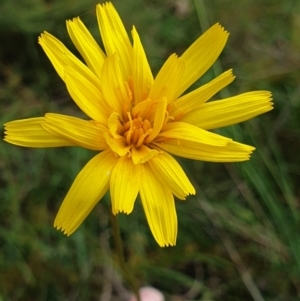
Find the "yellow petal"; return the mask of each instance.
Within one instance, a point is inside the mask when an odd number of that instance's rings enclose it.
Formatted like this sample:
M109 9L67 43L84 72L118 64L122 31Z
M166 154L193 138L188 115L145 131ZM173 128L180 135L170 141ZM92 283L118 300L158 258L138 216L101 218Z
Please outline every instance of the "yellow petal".
M114 153L118 154L120 156L124 156L129 153L130 150L132 146L128 146L124 137L118 138L114 138L110 137L107 133L104 133L103 136L105 138L106 142Z
M169 103L173 101L178 88L183 80L183 76L185 68L185 62L174 54L172 54L167 60L162 67L156 77L153 84L148 97L153 100L158 100L162 98L162 97L166 97Z
M65 81L65 67L69 66L74 69L85 78L96 86L99 86L99 80L93 72L75 56L64 46L65 45L52 35L47 32L45 32L39 37L38 41L47 55L60 77Z
M111 56L116 53L120 59L120 65L121 71L127 81L131 75L132 55L132 46L121 19L120 18L112 3L109 2L103 5L99 4L97 5L96 10L99 27L107 56Z
M159 176L160 181L162 182L164 186L171 190L171 192L175 195L180 199L185 199L187 195L191 194L195 195L195 190L181 167L178 163L172 156L165 152L161 152L151 160L147 161L154 174Z
M140 102L132 108L132 117L135 118L142 117L143 119L147 119L152 116L152 111L155 103L157 103L150 99L146 99L146 100Z
M105 127L90 121L83 120L78 118L59 114L48 113L45 117L42 127L47 131L52 134L66 139L81 147L93 150L103 150L108 148L106 141L103 137L103 133L108 131Z
M61 230L69 236L78 228L94 207L97 204L107 191L109 187L109 181L111 176L111 172L118 158L109 150L103 151L105 152L100 153L90 160L80 172L77 176L65 198L61 206L54 222L54 227Z
M101 91L98 86L96 86L81 74L72 68L66 66L65 73L65 82L68 90L71 96L81 110L88 116L92 119L104 125L108 124L107 123L107 118L112 110L109 105L104 99L102 95Z
M114 109L113 110L119 113L119 117L122 121L124 119L124 115L127 114L126 106L129 105L132 96L129 88L127 83L126 83L122 73L120 69L120 64L119 66L120 61L117 55L112 56L107 58L103 66L102 71L102 91L104 96L106 100L110 102L110 106Z
M141 165L143 168L140 193L142 203L149 226L154 237L158 244L162 247L169 246L173 246L176 244L177 232L177 217L173 195L170 190L163 185L160 180L158 175L154 174L148 164L148 163Z
M210 28L203 34L185 51L181 57L185 62L186 66L182 80L177 90L176 96L180 95L198 79L211 67L218 57L222 51L226 43L229 34L219 24L215 24Z
M133 82L134 98L135 104L136 104L146 99L153 84L153 76L148 62L142 45L139 36L134 26L132 31L133 43L133 63L132 61L133 67L132 76Z
M172 116L177 120L181 120L180 117L189 112L197 109L218 92L229 84L233 81L235 77L232 73L232 70L228 70L219 76L208 83L204 85L199 88L192 91L174 101L172 108L169 111L170 116Z
M273 109L271 99L272 101L271 93L267 91L255 91L251 92L245 93L232 97L221 100L212 101L205 104L198 109L187 114L182 117L181 121L187 122L205 129L214 129L242 122Z
M111 175L110 186L110 190L112 206L112 211L114 215L120 212L123 212L127 214L131 213L140 187L141 173L141 166L133 164L132 160L126 156L119 158L112 171Z
M66 22L68 32L74 44L84 59L89 68L91 69L98 78L100 78L101 70L103 64L106 57L104 53L99 46L95 40L82 22L79 17L73 19Z
M119 114L117 112L113 112L110 116L108 120L108 127L110 132L114 139L115 138L120 138L123 137L119 134L118 133L120 129L122 126L119 119Z
M43 128L41 124L44 122L45 118L43 117L38 117L36 118L32 118L12 121L5 124L4 123L5 133L4 141L13 144L20 146L27 147L41 148L69 146L77 145L70 140L63 137L59 137L50 133Z
M150 134L146 139L146 143L148 144L156 138L156 137L160 132L164 123L166 116L167 98L164 97L158 102L157 107L155 113L153 125L153 130Z
M214 146L187 141L182 141L181 140L179 144L177 139L173 139L162 143L152 143L159 148L164 150L174 155L191 159L198 160L213 162L236 162L249 160L251 154L255 148L247 145L231 141L225 146Z
M146 162L150 160L158 154L158 151L154 149L152 149L144 145L141 146L141 147L137 149L134 146L132 149L132 160L134 164L141 164Z
M231 139L202 129L190 124L182 122L172 122L165 125L155 140L156 142L165 141L167 142L170 139L178 140L177 144L184 144L189 141L191 142L210 145L215 146L225 146Z

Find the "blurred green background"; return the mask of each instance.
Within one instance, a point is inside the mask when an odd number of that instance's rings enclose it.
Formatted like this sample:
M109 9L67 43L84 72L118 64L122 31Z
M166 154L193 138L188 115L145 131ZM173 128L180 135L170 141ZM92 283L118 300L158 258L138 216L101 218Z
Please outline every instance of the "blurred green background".
M222 91L218 98L253 90L263 89L273 91L275 107L273 111L245 123L221 129L221 133L258 148L248 163L220 164L187 160L180 160L196 188L197 195L177 204L179 227L177 246L172 248L159 248L152 237L139 202L130 216L119 215L127 264L140 286L152 285L164 292L166 299L174 301L189 300L218 301L250 300L261 301L266 300L291 301L300 299L300 229L299 225L300 155L300 2L295 0L238 0L191 1L187 0L112 0L129 31L133 23L138 30L155 74L166 58L173 52L180 54L209 26L219 21L230 33L230 38L218 62L197 84L205 83L223 70L232 68L237 78L227 89ZM53 228L53 222L61 202L78 172L95 153L78 148L28 149L7 144L0 141L0 300L50 301L71 300L126 300L128 286L122 280L116 264L111 230L109 196L100 202L76 233L68 238ZM76 53L65 28L65 20L79 15L100 43L95 12L96 0L0 0L0 113L1 124L11 120L44 115L47 111L82 116L69 96L65 87L37 42L38 35L45 30L51 32Z

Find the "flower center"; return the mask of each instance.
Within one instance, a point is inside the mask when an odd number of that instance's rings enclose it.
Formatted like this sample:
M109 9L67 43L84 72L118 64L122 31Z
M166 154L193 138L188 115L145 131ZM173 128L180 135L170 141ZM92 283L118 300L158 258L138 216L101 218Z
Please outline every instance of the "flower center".
M151 125L149 121L147 119L143 120L142 117L138 117L133 119L132 118L130 113L128 113L128 118L129 120L124 124L122 129L122 133L126 140L127 145L135 145L137 149L138 148L143 144L145 143L145 139L152 131Z

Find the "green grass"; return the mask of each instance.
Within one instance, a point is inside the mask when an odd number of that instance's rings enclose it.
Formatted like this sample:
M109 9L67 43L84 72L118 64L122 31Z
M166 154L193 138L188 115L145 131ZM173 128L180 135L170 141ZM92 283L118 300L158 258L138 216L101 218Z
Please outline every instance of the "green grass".
M156 72L171 52L181 53L210 25L219 22L230 32L229 41L217 64L200 80L201 84L224 70L232 68L238 79L218 96L224 97L252 90L263 89L273 91L275 109L269 113L242 124L218 130L224 135L255 146L256 150L248 163L221 164L180 160L197 190L197 195L177 204L179 227L177 246L173 248L159 248L153 239L147 225L141 205L137 202L133 214L119 217L127 264L140 285L152 285L163 291L168 300L234 301L243 300L298 300L300 296L300 236L299 232L300 132L300 68L299 20L300 6L297 1L259 0L241 0L234 3L228 0L204 1L196 0L197 6L187 0L187 7L176 5L181 1L134 0L113 1L129 31L133 23L139 32L150 62ZM1 141L0 149L0 300L43 300L106 300L112 294L116 300L124 300L129 287L122 280L117 266L111 230L109 195L99 203L77 232L68 239L51 226L61 202L78 172L95 153L77 148L41 149L26 149L7 144ZM40 32L47 30L63 41L75 52L65 29L65 20L80 15L100 43L95 13L95 1L57 1L26 0L22 1L1 1L0 35L2 43L0 49L0 124L11 120L44 115L47 111L81 116L37 41Z

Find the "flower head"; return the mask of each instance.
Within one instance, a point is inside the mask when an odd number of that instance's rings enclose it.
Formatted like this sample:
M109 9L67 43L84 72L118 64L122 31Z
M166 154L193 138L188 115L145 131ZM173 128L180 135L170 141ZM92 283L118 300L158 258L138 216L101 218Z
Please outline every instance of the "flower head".
M132 212L136 198L139 194L152 234L160 246L175 245L177 233L177 219L174 201L174 196L183 201L189 194L195 194L195 190L182 169L172 155L198 160L218 162L232 162L248 160L254 148L214 133L210 130L244 121L272 109L271 93L266 91L256 91L242 94L222 100L207 102L215 94L235 79L230 69L206 84L186 94L182 95L194 82L206 72L219 56L228 38L228 33L218 24L214 25L201 36L180 56L172 54L163 65L154 79L137 31L134 27L131 32L133 43L129 39L119 15L111 3L97 5L96 12L105 52L99 46L79 18L67 21L68 33L85 63L74 56L58 39L45 31L39 38L39 42L79 108L88 116L88 120L64 115L49 113L42 117L13 121L5 124L5 142L27 147L46 147L79 146L100 152L91 159L76 177L59 210L54 225L68 235L72 234L79 226L106 192L110 189L112 209L114 214L121 212L128 214Z

